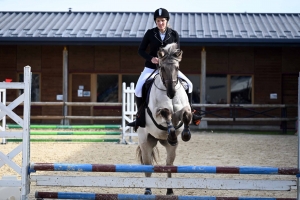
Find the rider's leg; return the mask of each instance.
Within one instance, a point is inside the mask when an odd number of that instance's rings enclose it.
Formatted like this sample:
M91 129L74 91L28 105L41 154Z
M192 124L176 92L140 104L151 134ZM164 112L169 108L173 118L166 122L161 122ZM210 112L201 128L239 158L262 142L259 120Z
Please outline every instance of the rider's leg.
M143 106L142 93L142 89L143 85L147 79L152 73L155 70L145 67L138 80L136 85L135 92L135 98L137 106L138 112L136 115L136 121L129 123L128 122L127 126L135 127L135 132L139 126L144 127L145 127L145 109ZM153 76L157 73L153 73L153 75L151 76Z
M193 117L192 121L194 125L199 125L202 117L198 115L195 113L196 111L192 106L192 97L193 85L191 81L180 71L178 71L178 77L183 79L187 82L188 86L188 90L187 94L191 109L192 114L193 112Z

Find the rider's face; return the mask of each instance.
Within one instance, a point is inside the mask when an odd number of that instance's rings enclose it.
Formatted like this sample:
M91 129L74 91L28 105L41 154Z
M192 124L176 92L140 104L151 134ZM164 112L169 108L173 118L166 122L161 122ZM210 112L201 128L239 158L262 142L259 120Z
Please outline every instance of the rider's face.
M156 18L156 20L155 21L158 28L161 32L164 32L166 28L167 24L167 19L165 18Z

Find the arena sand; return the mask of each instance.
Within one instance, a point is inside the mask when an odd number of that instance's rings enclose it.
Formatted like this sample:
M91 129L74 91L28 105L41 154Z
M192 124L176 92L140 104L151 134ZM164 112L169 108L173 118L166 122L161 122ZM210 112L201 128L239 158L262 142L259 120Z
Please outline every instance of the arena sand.
M263 166L286 167L297 167L297 136L291 135L253 135L241 133L223 133L200 131L193 131L192 139L188 142L183 142L180 138L177 152L177 156L174 165L201 165L224 166ZM112 143L52 143L31 143L31 162L48 163L80 163L103 164L138 164L135 153L138 144L132 144L128 145ZM278 197L297 198L296 190L280 192L276 191L247 191L243 190L237 191L194 189L174 189L175 195L219 196L247 196ZM81 187L39 187L32 183L29 198L33 200L35 191L71 191L82 192L105 193L118 193L143 194L145 188L105 188L89 187L85 188ZM173 174L173 177L183 177L188 178L192 177L215 178L234 178L257 179L269 179L296 180L295 176L284 176L274 175L270 176L262 175L227 175L205 174ZM37 174L71 175L100 176L129 176L144 177L143 173L90 173L68 172L38 172ZM7 153L17 146L18 143L10 143L0 146L0 152ZM0 178L4 175L16 175L16 173L7 166L3 166L0 170ZM158 145L160 156L159 165L165 165L165 149L160 145ZM158 195L165 195L166 189L152 189L153 194ZM18 154L13 160L20 164L22 159ZM152 177L165 177L167 174L153 174ZM138 141L135 137L134 142Z

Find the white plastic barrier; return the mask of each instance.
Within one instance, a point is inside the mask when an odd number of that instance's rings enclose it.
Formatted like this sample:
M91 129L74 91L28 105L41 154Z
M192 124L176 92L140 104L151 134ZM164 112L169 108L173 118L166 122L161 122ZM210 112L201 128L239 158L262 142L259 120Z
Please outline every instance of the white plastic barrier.
M131 82L130 87L126 87L126 83L125 82L123 83L122 102L122 143L127 143L126 141L126 137L129 137L129 142L132 142L132 136L138 136L136 135L138 134L133 132L133 128L131 127L126 126L126 124L133 121L136 114L137 110L134 99L134 92L135 88L134 87L134 83L132 83Z
M11 199L11 191L20 191L16 194L13 195L17 197L20 196L19 199L24 200L28 199L28 197L30 186L28 170L29 166L30 158L30 107L31 85L31 69L28 65L24 69L24 82L12 82L8 83L4 82L0 82L0 89L21 89L25 92L18 97L8 105L0 102L0 120L8 116L19 125L23 128L22 131L16 131L0 130L0 138L16 138L23 139L23 142L21 143L15 148L10 152L6 154L0 151L0 168L5 165L6 165L16 172L17 174L21 176L21 179L8 178L4 178L0 180L0 199ZM16 114L13 110L23 102L23 119ZM22 162L21 166L14 162L14 157L21 153L22 157ZM4 193L2 190L8 191Z
M5 105L6 105L6 89L0 89L0 102ZM0 125L0 131L5 131L6 127L6 118L5 115L2 119L1 118L2 122ZM2 138L2 140L1 144L5 144L6 143L6 139L4 138ZM0 111L1 113L1 108Z

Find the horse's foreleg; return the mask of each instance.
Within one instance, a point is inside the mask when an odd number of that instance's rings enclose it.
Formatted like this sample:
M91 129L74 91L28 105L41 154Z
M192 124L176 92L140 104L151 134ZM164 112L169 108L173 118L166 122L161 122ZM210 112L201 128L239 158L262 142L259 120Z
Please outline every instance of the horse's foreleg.
M184 128L181 134L182 140L186 142L190 140L191 136L190 130L189 127L190 122L191 124L192 117L192 113L187 110L183 113L182 119L184 124Z
M174 146L177 145L178 142L176 132L174 131L176 131L173 125L171 119L172 121L172 114L170 110L166 108L162 108L164 109L160 109L157 111L157 115L161 115L166 121L167 125L167 131L168 135L167 140L168 141L170 145Z
M191 124L192 118L192 113L190 112L190 108L187 106L185 106L185 107L178 111L173 114L172 120L174 124L178 124L179 121L182 121L184 125L184 128L181 134L182 140L185 141L185 142L190 140L191 136L190 130L189 127L190 122Z

